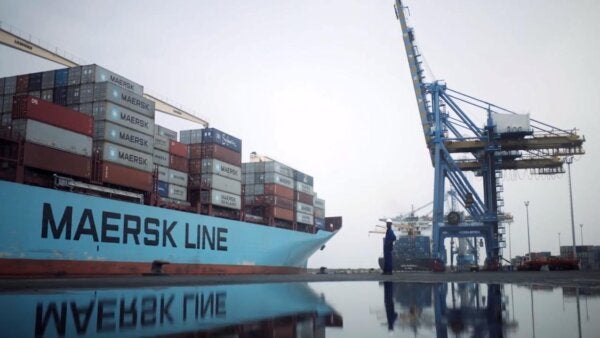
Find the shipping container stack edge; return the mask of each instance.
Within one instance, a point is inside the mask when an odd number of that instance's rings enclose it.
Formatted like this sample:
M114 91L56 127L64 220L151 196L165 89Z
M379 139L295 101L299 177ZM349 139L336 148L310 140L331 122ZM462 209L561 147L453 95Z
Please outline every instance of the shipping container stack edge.
M251 162L242 164L243 200L245 204L243 209L245 220L251 222L261 221L266 224L301 231L313 233L317 228L325 230L325 215L324 200L318 199L321 204L318 208L314 206L316 198L313 189L313 177L269 158L251 153Z
M208 215L237 220L241 220L242 199L241 194L241 156L242 140L215 128L204 128L206 129L184 130L180 132L180 142L187 144L189 153L189 173L190 201L199 213Z

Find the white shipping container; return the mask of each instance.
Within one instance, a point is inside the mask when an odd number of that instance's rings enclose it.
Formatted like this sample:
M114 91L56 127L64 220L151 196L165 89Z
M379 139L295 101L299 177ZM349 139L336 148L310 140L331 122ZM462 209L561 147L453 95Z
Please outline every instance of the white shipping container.
M314 194L313 187L309 185L305 184L301 182L295 182L295 190L302 192L306 194L312 195Z
M101 150L103 160L140 170L148 172L152 172L154 168L153 159L152 155L141 152L121 146L107 142L97 142L98 146Z
M143 86L132 81L122 76L112 72L98 65L93 64L91 65L82 66L81 83L102 82L110 82L115 85L133 92L141 96L143 95Z
M276 161L268 161L270 162L265 162L265 172L275 172L284 176L292 178L294 177L294 170L291 168L283 164Z
M103 101L107 100L149 117L154 118L155 114L155 103L143 97L128 90L122 88L109 82L101 82L95 83L94 90L94 101Z
M265 173L264 183L273 183L281 185L287 187L291 189L294 189L294 180L288 177L282 175L278 173L270 172L266 172L268 173Z
M159 165L157 166L158 170L158 179L159 181L168 182L170 170L169 168L164 166Z
M169 184L169 187L168 198L176 199L177 200L186 201L187 199L187 189L186 187L182 187L175 184Z
M315 224L314 223L314 217L311 215L306 214L298 212L296 214L296 221L299 223L311 225Z
M319 198L315 195L313 202L315 208L318 208L325 209L325 200L320 198Z
M154 120L151 118L135 112L107 101L100 101L94 102L92 114L96 122L99 121L105 120L137 131L149 135L154 135Z
M202 159L202 173L205 174L218 174L218 175L236 180L241 180L241 168L221 161L216 159Z
M313 206L299 202L296 202L296 211L299 212L312 215L314 212L314 210Z
M90 157L92 153L92 138L88 136L64 129L33 120L25 119L18 119L12 121L13 130L23 137L29 142L42 145L67 152Z
M506 114L492 113L492 119L496 126L495 126L496 133L526 133L531 131L530 126L530 121L529 114Z
M173 130L167 128L156 124L154 130L154 135L157 136L161 136L166 137L168 141L169 140L177 141L177 132Z
M188 185L188 174L183 172L172 169L169 169L168 181L167 182L169 183L187 187Z
M106 141L141 151L145 153L152 154L154 149L154 141L153 136L147 135L113 123L105 121L99 121L94 124L94 140L102 140Z
M155 149L159 149L168 152L169 150L169 140L167 137L154 134L154 147Z
M213 189L210 192L210 199L212 204L215 205L232 209L239 210L241 209L241 196Z
M265 163L263 162L251 162L247 163L242 163L242 172L245 173L264 173L265 171Z
M203 175L201 179L203 185L206 185L214 189L226 192L237 195L241 195L241 182L239 181L223 177L219 175L213 174Z
M169 165L169 155L167 152L156 149L154 149L153 154L153 163L160 166L168 167Z

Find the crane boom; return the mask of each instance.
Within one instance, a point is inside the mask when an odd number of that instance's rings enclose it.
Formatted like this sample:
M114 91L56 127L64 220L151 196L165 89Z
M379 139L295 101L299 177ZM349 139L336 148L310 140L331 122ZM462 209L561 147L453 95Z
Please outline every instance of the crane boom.
M422 61L419 60L420 54L415 43L414 33L413 29L407 26L406 19L404 12L404 7L401 0L396 0L395 8L396 16L400 22L403 35L403 39L411 74L413 84L425 139L428 148L431 148L431 133L430 122L428 119L428 101L423 90L424 82L424 69L421 67Z
M7 30L2 26L0 26L0 43L7 46L53 62L68 67L75 67L80 64L67 57L61 55L56 51L52 51L30 40L33 39L20 36ZM151 101L155 102L155 110L162 112L166 114L187 120L208 127L208 122L192 113L190 113L152 95L144 94L143 96Z

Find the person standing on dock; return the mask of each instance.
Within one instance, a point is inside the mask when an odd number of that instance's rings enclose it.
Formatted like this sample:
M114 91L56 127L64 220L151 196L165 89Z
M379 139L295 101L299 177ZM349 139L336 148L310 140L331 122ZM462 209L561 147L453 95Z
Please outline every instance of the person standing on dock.
M396 239L396 237L392 229L392 223L391 219L386 219L386 226L387 228L384 240L384 249L383 247L384 255L384 262L383 275L392 275L392 254L393 244Z

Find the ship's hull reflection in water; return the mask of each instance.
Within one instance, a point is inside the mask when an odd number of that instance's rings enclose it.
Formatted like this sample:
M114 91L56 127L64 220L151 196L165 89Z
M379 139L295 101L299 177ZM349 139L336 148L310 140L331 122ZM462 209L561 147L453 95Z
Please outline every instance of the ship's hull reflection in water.
M305 283L280 283L275 284L224 285L214 286L129 289L73 290L58 292L41 292L0 294L0 330L5 337L83 337L87 336L102 337L160 336L195 337L325 337L325 328L329 326L342 327L342 317Z

